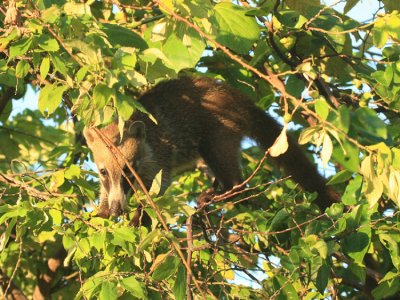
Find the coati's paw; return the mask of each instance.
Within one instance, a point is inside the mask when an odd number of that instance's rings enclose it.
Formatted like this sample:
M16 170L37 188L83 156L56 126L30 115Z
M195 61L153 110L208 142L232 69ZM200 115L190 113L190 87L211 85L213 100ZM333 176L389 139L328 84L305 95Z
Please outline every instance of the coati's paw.
M121 216L124 212L122 207L120 203L121 202L114 201L116 202L111 203L110 211L110 215L116 217Z
M142 226L149 227L151 224L151 219L147 213L144 210L142 206L141 206L136 209L130 222L129 221L129 226L132 226L137 227Z
M207 189L207 190L202 192L198 197L197 199L198 207L200 208L210 203L217 194L217 192L213 189Z
M109 218L110 214L109 208L105 206L100 206L98 209L98 210L95 216L96 216L103 218L107 218L105 219Z

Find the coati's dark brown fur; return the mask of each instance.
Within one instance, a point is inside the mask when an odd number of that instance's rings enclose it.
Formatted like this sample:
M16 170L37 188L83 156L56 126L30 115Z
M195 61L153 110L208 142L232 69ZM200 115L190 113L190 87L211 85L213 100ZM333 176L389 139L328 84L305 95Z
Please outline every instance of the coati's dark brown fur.
M111 124L100 131L114 143L140 176L147 188L151 186L154 177L162 168L162 179L161 194L170 184L174 170L190 166L201 156L213 172L222 190L228 190L242 182L240 159L241 139L246 136L256 140L263 149L268 149L272 145L282 129L272 118L256 107L248 97L224 83L207 78L193 78L185 77L162 82L141 96L138 100L157 120L158 126L144 113L135 112L130 121L126 123L122 140L121 141L117 124ZM101 199L100 214L104 216L122 214L128 187L121 172L124 166L123 159L114 157L93 129L87 128L84 132L88 145L93 152L95 162L100 172L101 186ZM285 169L287 173L305 189L319 194L317 203L322 210L336 201L336 194L327 188L324 180L294 141L289 138L289 149L274 160Z

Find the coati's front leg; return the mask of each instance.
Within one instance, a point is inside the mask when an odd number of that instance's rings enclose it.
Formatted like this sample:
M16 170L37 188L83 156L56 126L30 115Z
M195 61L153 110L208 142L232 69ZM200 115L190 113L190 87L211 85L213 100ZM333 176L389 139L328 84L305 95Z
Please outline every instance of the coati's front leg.
M201 141L199 150L200 154L215 175L217 185L214 185L214 189L209 189L200 194L197 200L200 206L210 202L215 196L225 192L240 184L242 181L242 174L240 164L240 147L241 137L233 133L222 127L222 128L211 133L206 138Z
M199 149L200 154L214 173L222 191L227 191L242 182L242 174L240 164L240 147L241 137L231 132L224 128L211 132L207 137L201 141Z

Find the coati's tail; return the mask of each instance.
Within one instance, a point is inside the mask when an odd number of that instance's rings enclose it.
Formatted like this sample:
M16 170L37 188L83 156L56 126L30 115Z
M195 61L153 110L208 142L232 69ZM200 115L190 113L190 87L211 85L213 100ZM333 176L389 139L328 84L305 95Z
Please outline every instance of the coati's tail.
M288 136L289 147L285 153L275 158L274 159L279 166L283 167L287 174L292 176L293 180L299 183L306 190L310 192L318 192L318 197L315 203L321 208L319 209L324 210L332 204L340 200L338 194L327 186L325 180L318 171L315 165L311 163L297 143L293 139ZM260 110L257 109L252 113L253 117L252 136L265 150L271 147L282 130L281 126L271 117Z

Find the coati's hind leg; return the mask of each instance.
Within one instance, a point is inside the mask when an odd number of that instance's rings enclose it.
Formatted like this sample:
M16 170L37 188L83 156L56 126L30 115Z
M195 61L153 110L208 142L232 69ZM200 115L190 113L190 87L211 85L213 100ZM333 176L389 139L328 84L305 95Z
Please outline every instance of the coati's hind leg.
M242 177L240 163L240 147L241 137L233 134L224 130L219 130L219 131L211 133L207 136L207 139L201 141L199 150L200 154L211 169L215 175L222 192L229 190L242 182ZM202 204L209 201L215 195L215 191L209 189L200 195L198 201Z

